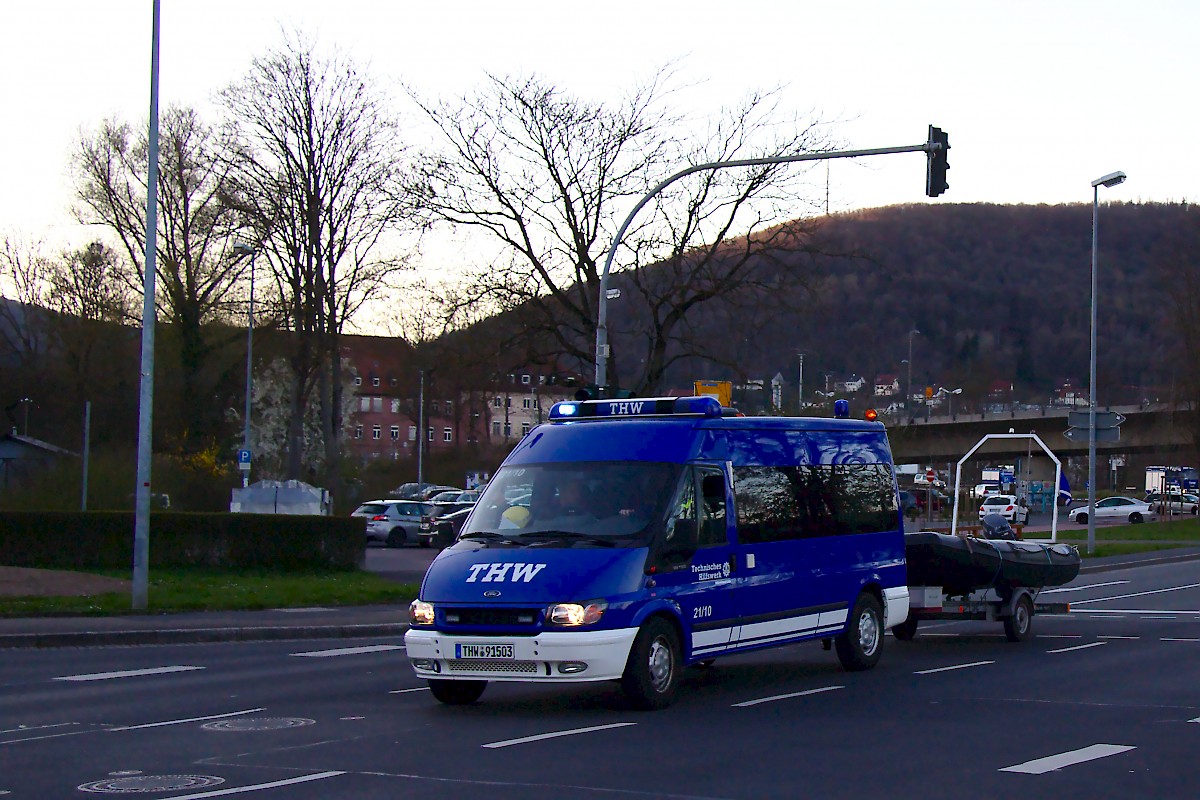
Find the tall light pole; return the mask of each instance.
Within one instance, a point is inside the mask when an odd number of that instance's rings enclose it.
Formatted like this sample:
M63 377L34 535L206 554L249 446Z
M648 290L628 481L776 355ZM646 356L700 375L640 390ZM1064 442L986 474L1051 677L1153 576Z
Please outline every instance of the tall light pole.
M798 355L799 359L798 378L798 409L797 416L803 416L803 369L805 352L799 352Z
M1096 410L1097 378L1096 374L1097 328L1097 283L1098 239L1098 190L1100 186L1113 187L1125 181L1127 176L1123 171L1116 171L1092 181L1093 195L1091 272L1090 347L1089 374L1089 385L1088 480L1088 520L1087 553L1092 554L1095 550L1096 444Z
M911 415L908 413L912 395L912 374L913 352L913 336L920 334L920 330L912 329L908 335L908 370L906 394L904 405L906 416L911 419Z
M22 397L17 402L24 405L24 422L22 435L28 437L28 430L29 408L33 402L31 398L27 397Z
M141 335L136 494L132 587L132 610L145 610L148 602L148 576L152 459L152 426L154 363L154 342L156 311L155 278L156 273L159 133L158 109L159 105L160 0L152 0L152 17L150 101L148 143L147 199L146 203L142 329Z
M232 248L235 255L242 256L250 256L250 287L248 317L246 365L244 419L244 425L242 445L243 450L250 451L250 426L252 383L252 361L254 314L255 258L257 253L257 249L247 244L241 243L235 243ZM243 489L248 486L250 469L245 467L242 471Z

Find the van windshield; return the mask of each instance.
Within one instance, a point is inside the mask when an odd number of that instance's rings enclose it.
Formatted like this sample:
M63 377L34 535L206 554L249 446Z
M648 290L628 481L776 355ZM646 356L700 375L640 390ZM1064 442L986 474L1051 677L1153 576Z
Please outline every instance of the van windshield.
M603 546L641 546L647 543L661 524L683 468L680 464L641 462L573 462L502 467L488 485L459 538L489 539L500 538L527 545L564 543Z

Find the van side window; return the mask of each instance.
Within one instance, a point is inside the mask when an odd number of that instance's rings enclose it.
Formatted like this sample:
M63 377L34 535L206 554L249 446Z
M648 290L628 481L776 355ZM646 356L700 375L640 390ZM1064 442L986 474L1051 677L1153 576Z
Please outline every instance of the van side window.
M735 493L739 539L745 543L769 542L896 530L898 526L898 511L888 464L867 464L815 465L767 467L735 467Z
M700 507L701 516L698 541L699 546L702 547L727 544L725 481L724 474L718 469L710 467L698 467L697 472L702 500Z
M682 537L681 532L685 526L678 525L679 522L691 522L690 528L693 536L695 532L696 508L696 495L694 481L690 473L685 473L686 478L682 483L676 502L666 521L666 531L665 540L668 549L679 544Z

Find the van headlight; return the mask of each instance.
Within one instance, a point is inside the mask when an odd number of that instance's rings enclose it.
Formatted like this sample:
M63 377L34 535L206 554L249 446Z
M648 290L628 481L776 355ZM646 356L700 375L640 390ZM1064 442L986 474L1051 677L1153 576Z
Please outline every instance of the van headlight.
M594 624L600 620L607 607L607 603L603 601L595 601L584 604L576 603L558 603L548 607L546 618L550 624L571 627Z
M435 614L435 609L432 603L419 600L414 600L410 605L410 623L413 625L423 625L428 626L434 624Z

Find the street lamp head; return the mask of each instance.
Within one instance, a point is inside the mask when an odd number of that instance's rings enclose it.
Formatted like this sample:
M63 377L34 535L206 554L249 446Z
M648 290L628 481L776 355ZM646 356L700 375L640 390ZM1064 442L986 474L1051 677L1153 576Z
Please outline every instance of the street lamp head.
M1096 179L1091 182L1093 188L1100 186L1109 187L1115 186L1125 181L1128 176L1122 171L1117 171Z

